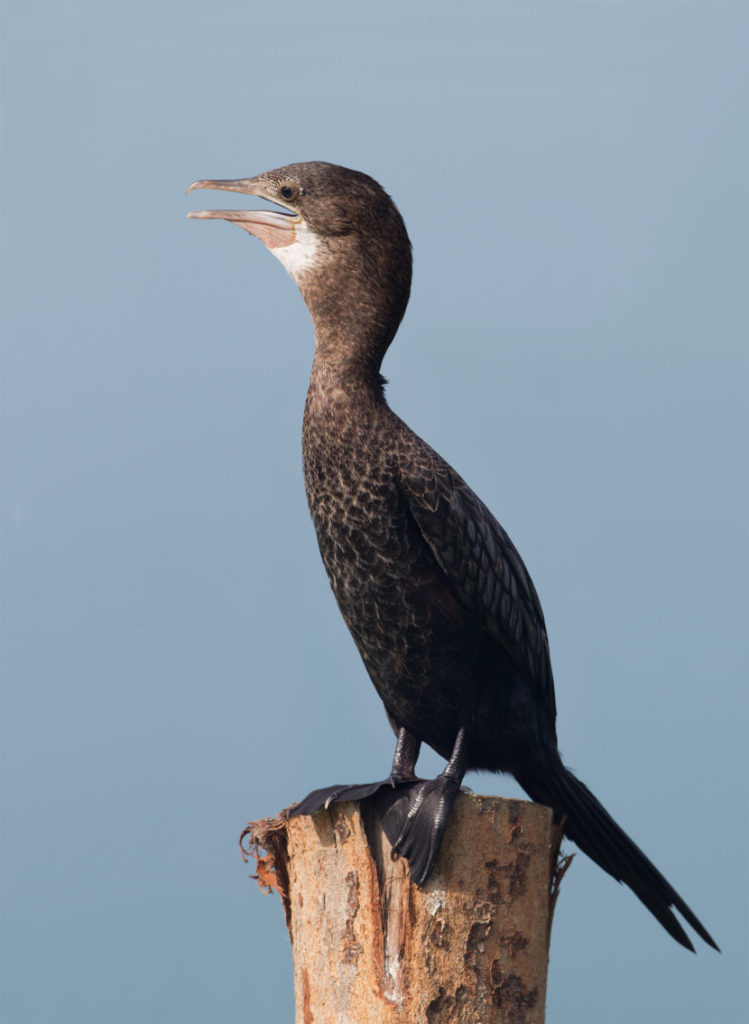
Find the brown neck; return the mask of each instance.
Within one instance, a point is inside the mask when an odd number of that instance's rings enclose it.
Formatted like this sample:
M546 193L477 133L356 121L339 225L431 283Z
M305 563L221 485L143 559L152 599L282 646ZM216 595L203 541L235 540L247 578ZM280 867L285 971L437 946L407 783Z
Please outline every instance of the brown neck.
M330 242L330 258L322 268L301 278L300 289L312 317L316 340L315 366L319 370L324 368L327 376L379 389L381 362L396 332L405 311L410 291L411 271L410 245L398 246L394 252L381 251L358 236L353 235Z

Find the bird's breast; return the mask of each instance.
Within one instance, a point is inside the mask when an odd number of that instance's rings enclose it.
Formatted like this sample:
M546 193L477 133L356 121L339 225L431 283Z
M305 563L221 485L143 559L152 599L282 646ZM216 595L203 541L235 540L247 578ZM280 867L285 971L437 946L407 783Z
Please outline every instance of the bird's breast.
M306 419L303 437L303 457L305 488L323 559L337 597L353 600L356 595L371 594L393 586L418 569L419 549L399 482L392 441L365 415L354 421L332 416L329 422Z
M465 703L473 672L475 638L467 618L409 512L398 474L398 434L379 423L376 415L351 417L309 415L305 417L303 444L305 486L323 560L337 603L381 698L392 716L437 748L451 749L459 710ZM426 735L421 725L428 721L430 733Z

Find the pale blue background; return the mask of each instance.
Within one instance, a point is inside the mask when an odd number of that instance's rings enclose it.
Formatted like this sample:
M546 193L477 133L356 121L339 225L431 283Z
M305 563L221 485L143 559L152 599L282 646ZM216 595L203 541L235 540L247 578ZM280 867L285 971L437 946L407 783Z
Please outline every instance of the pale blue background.
M413 302L385 368L392 405L463 473L509 529L535 577L550 628L564 756L676 885L725 950L692 956L673 943L634 898L580 855L565 880L552 936L549 1022L738 1022L747 1020L747 469L748 5L741 3L559 3L542 4L14 3L3 4L3 447L3 1024L278 1023L292 1021L290 954L278 898L260 895L240 859L235 838L247 819L272 814L318 784L380 777L389 765L393 738L325 582L302 492L299 431L313 336L294 284L258 242L228 225L186 221L187 209L218 203L214 194L183 196L193 178L247 176L293 160L326 159L369 171L395 196L408 224L416 254ZM477 791L516 794L510 780L469 776Z

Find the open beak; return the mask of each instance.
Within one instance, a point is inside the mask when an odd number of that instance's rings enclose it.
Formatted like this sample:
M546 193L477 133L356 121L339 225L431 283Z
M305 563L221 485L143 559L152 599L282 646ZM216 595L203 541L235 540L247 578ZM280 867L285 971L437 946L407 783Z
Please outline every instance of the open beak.
M187 214L188 218L199 219L221 219L235 223L249 233L256 236L270 249L280 248L293 244L296 240L296 226L301 223L301 215L286 206L287 212L267 210L210 210L194 211ZM189 186L187 193L197 189L213 189L257 196L282 206L275 197L266 196L262 183L254 179L234 179L232 180L199 180Z

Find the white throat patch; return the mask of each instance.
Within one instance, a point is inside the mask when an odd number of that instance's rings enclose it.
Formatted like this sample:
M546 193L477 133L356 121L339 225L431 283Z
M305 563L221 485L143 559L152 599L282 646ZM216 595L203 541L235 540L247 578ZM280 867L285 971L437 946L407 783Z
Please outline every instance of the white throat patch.
M317 235L302 221L295 226L295 240L292 244L273 248L270 250L280 261L294 280L298 283L300 275L315 265L319 258L320 241Z

